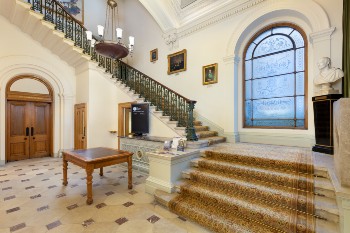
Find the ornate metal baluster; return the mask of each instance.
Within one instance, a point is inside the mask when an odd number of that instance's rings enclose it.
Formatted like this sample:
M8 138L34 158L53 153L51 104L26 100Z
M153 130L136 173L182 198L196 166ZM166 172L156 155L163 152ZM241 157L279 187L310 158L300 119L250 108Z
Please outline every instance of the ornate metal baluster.
M63 32L64 32L64 19L63 14L64 16L64 10L60 7L57 5L56 4L57 9L56 20L56 25L55 29L60 31Z
M163 87L159 84L157 84L157 102L156 107L157 105L157 111L163 110L164 109L163 105L164 106L162 101L163 99L163 90L162 92Z
M95 61L99 60L98 59L98 57L94 47L91 47L91 51L90 49L91 53L90 51L91 57L91 59Z
M42 15L43 13L43 3L42 1L44 0L32 0L32 3L31 2L31 0L28 0L28 4L29 3L33 4L32 5L31 9L35 11L39 11Z
M53 16L54 11L54 7L53 0L45 0L45 10L44 19L49 22L54 23Z
M187 109L188 117L186 129L187 137L186 135L187 140L192 141L197 141L198 139L195 133L194 124L193 110L195 105L196 101L187 101L188 107Z

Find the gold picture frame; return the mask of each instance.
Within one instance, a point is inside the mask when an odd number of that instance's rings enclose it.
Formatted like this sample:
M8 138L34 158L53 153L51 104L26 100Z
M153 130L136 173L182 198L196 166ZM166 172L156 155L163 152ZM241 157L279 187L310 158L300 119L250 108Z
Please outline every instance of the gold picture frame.
M213 84L218 82L218 63L214 63L209 65L203 66L202 71L203 81L203 85Z
M170 74L186 71L187 65L187 50L185 49L178 52L168 55L168 75Z
M158 49L153 49L155 50L151 50L150 53L150 62L156 62L154 61L158 60Z
M69 13L76 19L83 24L84 24L84 0L77 0L73 1L69 0L58 0L59 3L63 6L65 10Z

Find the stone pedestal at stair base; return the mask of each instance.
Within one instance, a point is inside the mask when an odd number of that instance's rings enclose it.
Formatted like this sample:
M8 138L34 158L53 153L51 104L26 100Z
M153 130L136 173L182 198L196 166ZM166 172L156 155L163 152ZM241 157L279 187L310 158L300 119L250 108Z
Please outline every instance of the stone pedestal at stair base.
M145 189L148 194L154 194L155 190L161 190L166 192L171 193L175 191L175 186L177 181L181 179L182 170L183 171L189 168L191 160L200 156L200 151L193 149L185 149L184 152L175 151L175 150L163 152L156 151L154 152L148 152L147 155L149 159L149 176L146 180L146 185Z
M334 141L334 161L337 175L340 182L342 186L350 187L350 126L350 98L342 98L335 102L334 103L333 115L334 121L333 119Z

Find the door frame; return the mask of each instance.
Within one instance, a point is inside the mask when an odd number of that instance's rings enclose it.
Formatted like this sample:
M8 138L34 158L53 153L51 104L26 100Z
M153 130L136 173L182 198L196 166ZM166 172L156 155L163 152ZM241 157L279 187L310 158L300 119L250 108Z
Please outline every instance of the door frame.
M5 110L5 132L6 136L5 143L5 161L8 162L8 153L9 147L8 149L9 135L9 130L8 123L9 125L8 112L8 101L20 101L35 102L39 102L50 103L49 116L49 125L50 129L49 136L49 144L50 142L49 151L50 157L54 156L53 155L53 137L54 133L53 122L53 117L54 101L53 94L54 94L52 86L44 80L38 77L31 75L21 75L15 77L8 81L6 88L5 100L6 105ZM25 92L11 91L11 87L13 83L21 79L32 79L42 83L48 90L49 94L45 94L33 93Z
M135 103L137 102L126 102L124 103L119 103L118 106L118 149L120 149L120 137L123 137L122 132L124 132L125 126L124 128L125 123L124 114L124 109L129 108L131 108L131 104Z
M84 141L85 139L84 148L81 149L87 149L87 127L88 117L87 112L88 108L87 103L79 103L74 105L74 135L73 133L74 141L74 149L76 149L77 142L78 138L77 139L78 135L76 133L76 127L77 129L76 120L76 109L82 106L85 110L84 119L83 118L85 129L82 130L85 130Z

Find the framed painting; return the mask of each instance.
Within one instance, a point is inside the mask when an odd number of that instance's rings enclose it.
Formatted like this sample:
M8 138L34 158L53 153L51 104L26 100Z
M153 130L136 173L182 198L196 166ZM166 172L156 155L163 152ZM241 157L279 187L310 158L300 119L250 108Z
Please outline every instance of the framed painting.
M151 50L150 53L150 61L152 62L156 62L154 61L158 60L158 49L153 49L155 50Z
M202 71L203 81L203 85L206 85L216 83L218 82L218 64L216 63L204 66L203 67Z
M59 0L59 2L65 9L69 13L76 19L82 23L83 25L84 21L84 0Z
M187 67L187 53L186 49L183 50L173 54L168 55L168 74L171 74L179 72L185 71Z

